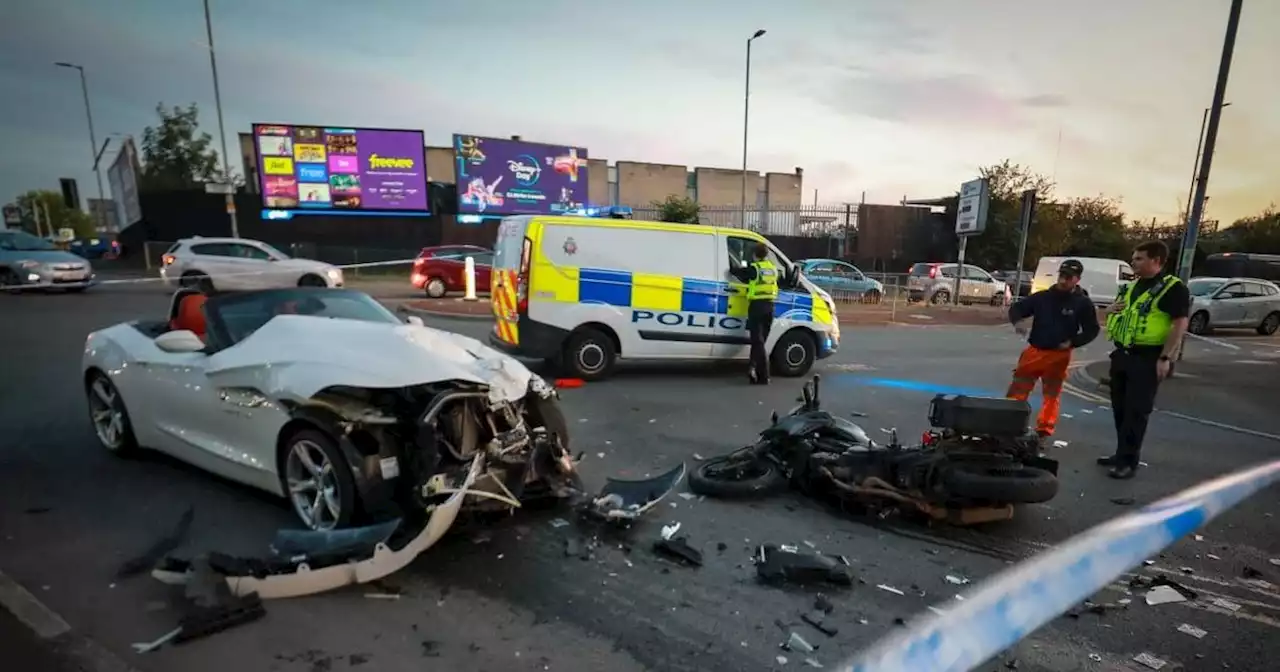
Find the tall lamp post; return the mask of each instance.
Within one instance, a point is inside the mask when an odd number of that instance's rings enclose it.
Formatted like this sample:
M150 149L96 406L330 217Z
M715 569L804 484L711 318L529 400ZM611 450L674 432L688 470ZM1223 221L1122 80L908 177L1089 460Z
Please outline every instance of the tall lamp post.
M764 29L759 29L746 41L746 69L744 103L743 152L742 161L741 205L740 214L742 226L746 228L747 178L747 162L749 118L750 78L751 56L751 42L767 33Z
M101 204L104 200L104 192L101 171L98 164L99 150L93 120L85 70L83 66L67 62L55 62L56 67L68 68L78 70L87 118L91 147L90 157L93 161L93 169L95 173L99 205L98 211L90 208L99 228L106 226L101 209Z
M220 136L223 174L222 181L222 188L225 194L226 206L230 221L231 235L235 238L239 237L237 217L234 196L235 191L230 173L224 122L220 96L220 90L210 10L209 0L204 0L203 4L215 100L215 104Z
M1189 216L1191 209L1191 200L1193 196L1205 136L1205 129L1207 122L1210 108L1206 107L1203 112L1202 117L1202 124L1199 132L1197 149L1193 166L1193 171L1189 187L1185 214ZM1232 102L1224 102L1221 107L1224 108L1231 106Z
M1230 8L1217 79L1212 102L1208 116L1203 148L1195 181L1194 195L1191 202L1183 248L1180 255L1178 274L1184 282L1190 279L1200 223L1203 213L1206 190L1225 96L1242 6L1242 0L1232 0Z

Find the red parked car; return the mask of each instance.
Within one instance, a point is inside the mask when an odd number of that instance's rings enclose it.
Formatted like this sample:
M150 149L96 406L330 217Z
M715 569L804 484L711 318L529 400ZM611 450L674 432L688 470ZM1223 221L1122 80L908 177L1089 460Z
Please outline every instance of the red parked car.
M430 298L441 298L451 291L465 291L465 257L473 258L476 275L476 292L489 292L493 253L490 249L469 245L448 245L423 248L414 262L410 283L417 289L424 290Z

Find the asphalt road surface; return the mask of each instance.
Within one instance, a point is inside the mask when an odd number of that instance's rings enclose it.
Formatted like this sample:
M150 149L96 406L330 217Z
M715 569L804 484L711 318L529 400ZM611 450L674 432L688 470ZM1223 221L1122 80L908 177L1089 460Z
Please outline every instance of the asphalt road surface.
M1222 473L1276 456L1277 442L1165 416L1154 421L1143 458L1151 464L1133 482L1111 482L1092 461L1113 448L1110 413L1088 394L1066 397L1060 430L1063 488L1056 501L1020 510L1015 520L978 529L926 528L906 522L853 519L792 496L742 504L674 496L627 536L602 538L590 560L565 556L565 539L591 543L590 529L552 525L556 512L524 512L490 528L459 531L386 582L404 592L399 600L372 599L368 586L268 604L267 619L196 642L144 655L133 654L128 644L151 640L175 627L170 591L148 577L115 580L117 567L169 530L188 505L197 513L185 554L214 549L243 554L263 554L274 529L294 524L284 503L157 456L122 461L98 447L88 421L78 367L86 333L120 321L164 314L168 296L150 289L105 287L80 295L0 296L0 350L4 357L0 404L0 568L68 620L69 624L141 670L516 670L758 670L805 668L808 656L828 669L933 604L945 604L960 590L943 579L948 573L978 580L1131 508L1111 500L1128 497L1138 506ZM1166 572L1200 594L1194 601L1149 607L1138 593L1126 597L1123 580L1096 600L1133 599L1127 609L1056 620L987 668L1054 671L1144 669L1129 660L1143 651L1170 662L1166 670L1274 670L1279 651L1280 583L1276 490L1261 493L1140 570L1150 576ZM768 388L746 386L738 368L696 366L631 369L608 381L562 392L588 487L600 486L606 477L638 478L748 443L774 410L793 406L800 381L780 379ZM896 427L906 439L925 430L927 401L937 390L1001 394L1021 342L1005 327L847 329L839 355L820 364L828 409L869 413L863 424L876 437ZM750 550L761 543L806 543L848 557L865 584L825 591L835 605L833 638L801 623L815 590L765 588L755 582ZM674 566L649 551L661 525L673 521L707 554L701 569ZM792 630L821 647L811 655L778 650ZM435 321L434 326L482 337L490 327L478 321ZM1197 341L1187 357L1242 357L1240 352ZM1274 341L1241 338L1244 350L1275 350ZM1176 631L1185 622L1209 632L1201 639ZM1106 348L1092 345L1077 360L1102 359ZM1243 606L1234 612L1210 605L1217 596ZM899 588L905 596L878 589L879 583ZM13 626L0 619L0 642Z

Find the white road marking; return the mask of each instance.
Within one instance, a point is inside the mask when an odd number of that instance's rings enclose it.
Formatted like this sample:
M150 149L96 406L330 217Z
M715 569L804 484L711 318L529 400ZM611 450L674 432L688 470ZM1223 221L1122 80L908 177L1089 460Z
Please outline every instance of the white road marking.
M1242 348L1238 345L1221 340L1195 334L1187 333L1187 336L1210 344L1229 349L1235 350L1239 350Z

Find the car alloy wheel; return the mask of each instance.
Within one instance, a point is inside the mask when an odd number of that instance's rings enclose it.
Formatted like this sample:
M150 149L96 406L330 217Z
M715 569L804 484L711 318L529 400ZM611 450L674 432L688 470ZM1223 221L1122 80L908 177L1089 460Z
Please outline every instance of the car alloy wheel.
M1205 335L1208 331L1209 315L1203 311L1199 311L1192 316L1189 322L1188 331L1193 334L1200 335Z
M293 443L286 458L286 483L290 499L295 511L304 524L314 530L332 530L339 526L342 516L342 504L336 468L323 449L315 442L302 437Z
M929 302L936 305L946 304L950 302L950 293L946 290L939 290L934 293Z
M426 292L429 297L434 298L443 298L447 292L447 288L443 280L439 278L431 278L426 285Z
M103 446L112 452L123 452L132 447L132 436L124 403L115 387L105 376L97 375L92 378L87 389L91 418L96 434Z

